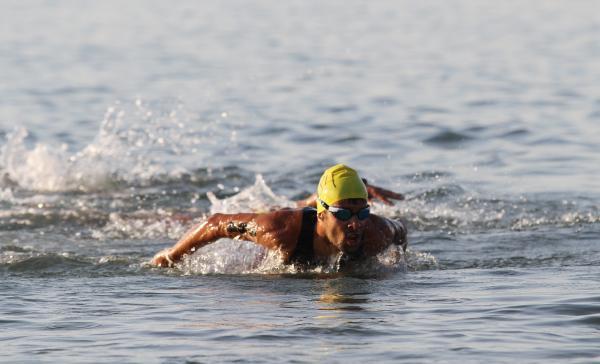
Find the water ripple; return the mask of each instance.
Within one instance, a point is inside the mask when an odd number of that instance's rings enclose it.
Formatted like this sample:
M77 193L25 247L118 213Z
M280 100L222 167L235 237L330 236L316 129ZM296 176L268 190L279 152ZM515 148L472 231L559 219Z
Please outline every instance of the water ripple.
M445 147L453 146L469 141L473 139L472 137L466 134L453 131L444 131L437 133L437 134L426 139L423 141L426 143L442 146L447 146Z

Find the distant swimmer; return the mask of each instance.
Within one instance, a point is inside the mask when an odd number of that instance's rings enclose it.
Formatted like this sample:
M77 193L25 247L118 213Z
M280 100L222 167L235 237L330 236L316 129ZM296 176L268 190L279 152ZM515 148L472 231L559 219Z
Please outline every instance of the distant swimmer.
M270 250L276 250L280 252L286 264L295 264L301 266L314 266L328 262L333 257L339 257L342 261L355 260L376 255L392 245L397 245L405 251L407 246L407 229L402 222L371 214L368 202L371 198L377 198L390 205L392 199L403 200L402 195L378 187L367 185L354 169L342 164L338 164L326 170L321 177L315 195L297 203L300 208L292 209L288 208L264 213L213 214L204 222L192 228L172 247L156 254L150 263L162 267L171 267L183 257L221 238L230 238L254 242Z

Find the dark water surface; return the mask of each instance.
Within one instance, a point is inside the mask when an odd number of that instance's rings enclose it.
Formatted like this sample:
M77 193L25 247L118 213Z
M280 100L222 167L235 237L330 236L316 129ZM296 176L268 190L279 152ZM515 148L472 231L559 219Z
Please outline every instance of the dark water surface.
M63 1L5 3L0 18L0 269L0 362L366 362L600 362L600 66L600 4L594 1L504 2L451 1L442 3L386 2L166 2L143 1L86 3ZM146 264L155 252L173 243L191 224L214 212L257 211L288 205L312 192L323 169L339 161L351 164L373 183L405 193L408 198L394 206L374 205L374 213L407 221L410 249L402 262L394 262L389 251L370 264L342 274L324 268L302 275L252 244L225 239L201 250L174 269L155 269Z

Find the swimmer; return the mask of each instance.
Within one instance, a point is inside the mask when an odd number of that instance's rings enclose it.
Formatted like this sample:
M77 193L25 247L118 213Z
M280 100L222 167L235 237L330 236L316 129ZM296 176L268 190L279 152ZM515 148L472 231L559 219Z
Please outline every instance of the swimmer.
M337 257L345 261L356 260L376 255L392 245L397 245L405 251L407 246L407 230L404 223L372 214L368 203L371 198L377 198L391 205L391 199L404 199L402 195L378 187L366 185L366 180L362 179L354 169L342 164L338 164L326 170L320 178L316 194L297 203L299 208L293 209L281 209L265 213L214 214L204 222L192 228L172 247L156 254L150 263L160 267L171 267L187 254L191 254L202 247L222 238L238 239L253 242L271 250L278 250L282 255L284 263L302 266L313 266L330 261L330 257Z

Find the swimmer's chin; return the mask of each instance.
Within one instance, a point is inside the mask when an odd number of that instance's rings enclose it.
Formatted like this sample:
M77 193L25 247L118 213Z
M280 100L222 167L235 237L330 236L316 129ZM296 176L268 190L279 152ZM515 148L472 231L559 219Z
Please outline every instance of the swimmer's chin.
M363 243L361 238L345 238L340 245L341 249L340 250L345 253L354 253L358 251L362 245Z

